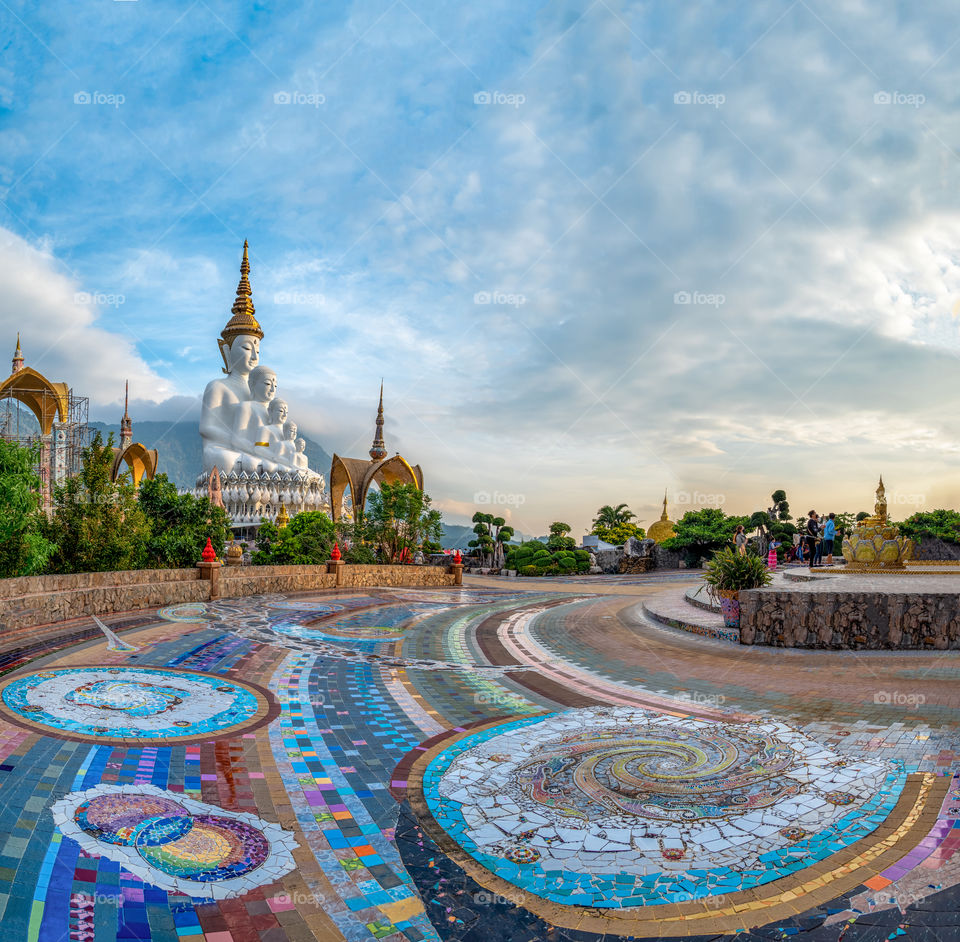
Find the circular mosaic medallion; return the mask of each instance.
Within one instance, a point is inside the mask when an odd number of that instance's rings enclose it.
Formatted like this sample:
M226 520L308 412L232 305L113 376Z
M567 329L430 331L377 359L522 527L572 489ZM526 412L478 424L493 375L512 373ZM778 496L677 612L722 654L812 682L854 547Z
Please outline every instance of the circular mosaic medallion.
M598 707L492 723L444 739L414 763L407 795L434 840L453 841L468 857L467 871L483 883L474 866L552 902L567 903L573 895L581 905L614 908L667 904L755 888L816 863L868 835L892 809L907 777L902 765L865 760L838 764L839 756L798 731L778 722L726 723L677 717L630 707Z
M0 685L0 713L14 722L67 738L106 740L148 740L160 743L212 737L260 725L274 715L277 709L267 691L219 676L190 671L142 667L74 667L42 670L12 678Z
M88 854L108 857L146 881L160 887L197 896L220 898L244 894L254 887L275 881L295 867L292 853L297 844L291 833L249 814L231 812L152 786L123 786L101 785L64 797L52 807L54 819L63 834L78 841Z
M210 618L207 611L207 604L199 603L185 603L173 606L162 607L157 612L158 616L166 620L180 622L200 624L208 622Z

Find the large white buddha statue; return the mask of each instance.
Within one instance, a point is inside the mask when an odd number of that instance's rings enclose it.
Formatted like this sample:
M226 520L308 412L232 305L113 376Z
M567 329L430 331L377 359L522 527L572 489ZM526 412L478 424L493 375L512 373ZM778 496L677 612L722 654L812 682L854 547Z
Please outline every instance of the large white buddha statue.
M224 363L223 376L208 383L203 396L200 429L203 445L203 471L209 475L215 467L228 481L228 487L234 487L237 474L244 472L248 475L266 473L298 478L304 488L303 474L312 487L323 487L322 476L309 469L303 439L297 439L298 425L290 419L288 404L277 396L278 383L276 372L260 364L260 346L264 333L256 319L249 277L248 245L245 241L241 266L241 276L231 316L218 342Z
M237 405L251 397L247 378L259 362L259 346L264 334L256 319L249 279L248 245L245 241L241 266L241 276L231 316L218 341L224 364L223 372L226 376L210 381L204 391L199 429L203 443L203 469L209 473L215 466L225 473L231 472L243 449L234 436Z

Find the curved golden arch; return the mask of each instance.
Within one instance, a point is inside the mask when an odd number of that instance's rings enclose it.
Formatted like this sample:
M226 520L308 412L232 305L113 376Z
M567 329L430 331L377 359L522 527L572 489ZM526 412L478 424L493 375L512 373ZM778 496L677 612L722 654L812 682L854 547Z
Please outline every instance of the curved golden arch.
M67 421L69 413L69 390L66 383L52 382L40 373L29 367L23 367L12 374L0 384L0 398L12 398L26 405L38 420L43 436L51 433L54 420Z
M355 497L355 486L349 469L338 454L334 454L331 465L330 484L331 495L330 499L331 519L335 521L340 519L340 510L343 496L346 486L350 487L352 502ZM342 480L345 475L346 480Z
M122 472L121 467L122 463L126 463L131 473L134 486L139 486L141 480L145 477L149 480L154 478L158 462L158 454L156 450L149 450L141 443L135 442L122 449L115 449L115 455L111 471L111 480L115 482Z

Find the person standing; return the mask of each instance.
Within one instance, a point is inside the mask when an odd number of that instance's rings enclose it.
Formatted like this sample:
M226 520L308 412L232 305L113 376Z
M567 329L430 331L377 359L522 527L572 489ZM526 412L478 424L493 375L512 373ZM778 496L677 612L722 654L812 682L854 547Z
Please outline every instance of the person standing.
M776 570L777 566L777 549L781 544L775 540L771 540L769 548L767 564L768 568L771 572Z
M830 512L823 531L823 549L827 556L827 566L831 567L834 565L833 556L833 552L836 530L835 513Z
M815 510L811 510L808 515L808 519L806 523L806 548L808 556L810 570L814 567L817 542L817 538L819 533L819 521Z
M743 525L738 525L735 530L734 539L737 554L742 556L746 555L746 547L747 539Z

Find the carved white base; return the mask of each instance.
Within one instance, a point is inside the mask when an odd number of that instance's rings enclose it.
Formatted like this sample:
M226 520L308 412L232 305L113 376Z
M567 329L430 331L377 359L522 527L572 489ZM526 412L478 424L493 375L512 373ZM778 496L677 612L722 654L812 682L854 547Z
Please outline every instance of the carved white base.
M330 505L324 476L313 472L308 473L285 471L250 473L243 471L220 475L222 501L234 527L258 526L263 518L274 522L283 504L291 520L297 513L307 511L323 511L330 514ZM209 472L205 471L198 476L194 492L197 497L209 497Z

